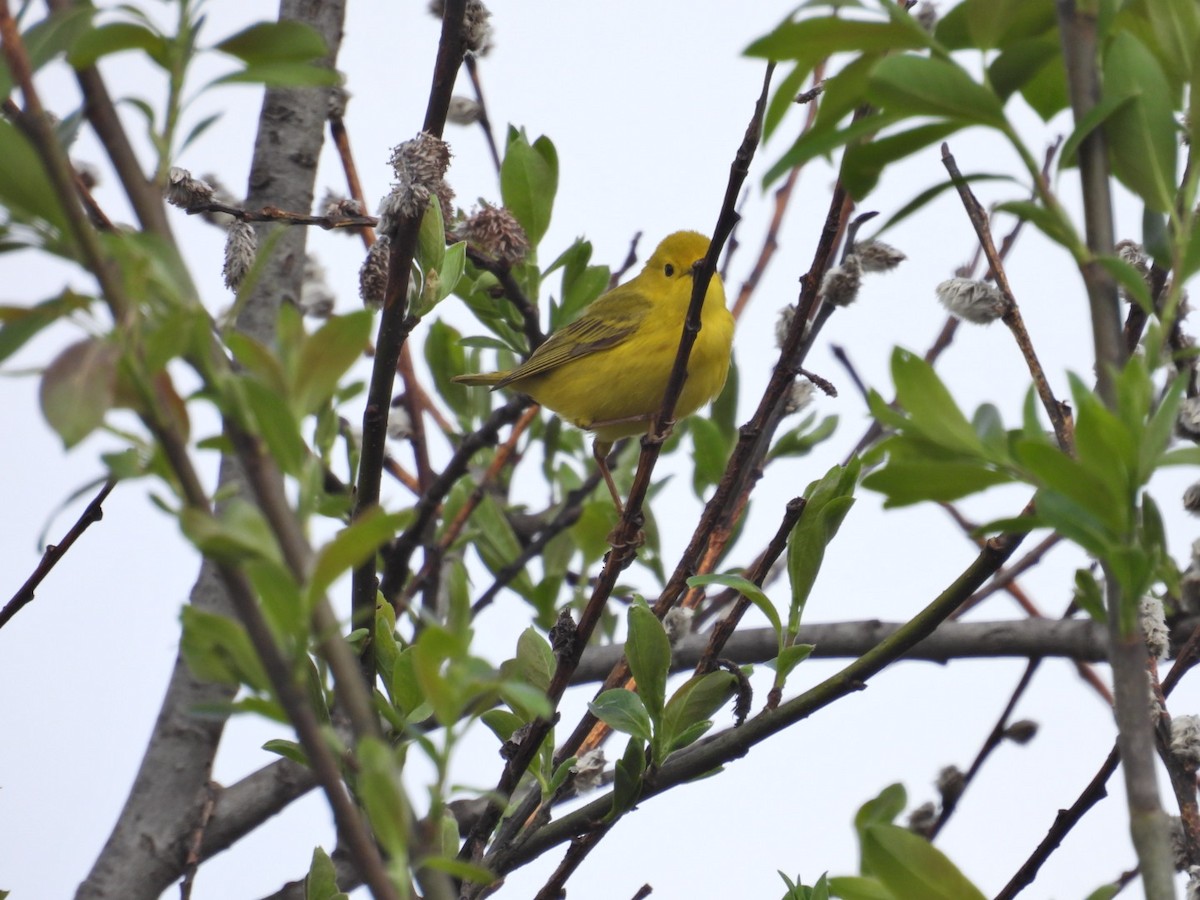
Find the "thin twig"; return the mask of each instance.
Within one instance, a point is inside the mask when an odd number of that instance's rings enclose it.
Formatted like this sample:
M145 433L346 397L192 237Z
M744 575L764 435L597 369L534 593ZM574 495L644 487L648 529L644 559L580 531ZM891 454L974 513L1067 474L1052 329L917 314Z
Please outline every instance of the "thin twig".
M530 353L544 342L545 336L541 328L539 315L536 306L526 295L512 274L510 267L483 254L468 244L467 249L467 258L476 266L492 274L496 277L504 296L521 314L524 332L529 343Z
M540 555L550 541L577 522L582 512L582 505L600 483L601 475L598 469L593 469L581 485L567 494L562 506L551 521L539 529L517 557L508 563L495 574L494 581L472 604L472 616L478 615L482 610L492 603L501 590L524 569L528 562Z
M437 551L414 578L405 586L402 603L407 604L416 593L437 570L440 560L458 538L471 516L485 497L488 487L511 461L517 443L528 426L537 415L540 408L535 406L526 409L514 425L508 438L498 448L490 464L452 521L445 526L437 542Z
M727 729L670 756L653 777L643 783L639 804L746 754L750 748L864 686L867 680L892 663L934 631L940 623L1011 555L1023 537L1019 535L1008 535L990 542L971 565L950 587L893 635L825 681L774 709L762 712L738 727ZM613 800L611 793L539 829L518 845L489 856L487 862L492 871L503 875L538 856L549 848L580 834L587 834L592 824L611 813Z
M468 52L465 57L464 61L476 98L479 110L479 124L484 133L485 139L497 173L501 170L501 159L494 136L479 76L476 56L472 53Z
M90 525L101 520L103 516L102 505L118 482L111 477L103 485L98 493L88 504L75 522L57 544L47 545L37 566L27 579L0 611L0 629L26 605L34 599L37 588Z
M610 290L618 285L621 279L627 271L635 265L637 260L637 251L638 245L643 233L639 230L631 238L629 250L621 266L611 273L608 286Z
M567 686L621 572L633 560L642 504L650 485L651 474L671 423L673 412L685 378L687 359L699 328L701 308L723 244L733 226L734 206L760 138L762 121L773 66L768 66L762 89L745 135L732 163L729 181L708 253L695 274L691 301L662 407L642 445L642 452L623 515L614 532L615 539L592 594L580 617L575 638L560 654L547 694L552 705L556 706ZM511 796L551 727L549 720L537 719L507 764L492 797L505 801ZM492 803L464 843L460 858L477 861L481 858L485 843L502 814L502 804Z
M990 273L1006 301L1006 309L1002 318L1012 333L1026 362L1043 406L1050 420L1060 447L1067 453L1073 453L1074 441L1073 432L1062 403L1054 396L1026 329L1000 256L993 241L987 214L959 170L947 143L942 143L942 160L958 191L969 219L975 230L990 268Z
M775 192L773 214L757 258L750 274L743 283L731 310L735 320L739 319L759 284L778 248L778 235L795 187L803 167L802 163L790 170L783 184ZM810 131L820 107L816 104L810 104L801 133ZM822 60L814 68L812 79L815 84L821 83L828 60Z
M397 539L386 556L383 575L379 589L390 603L399 596L407 579L410 559L433 520L442 501L466 470L472 456L480 449L496 442L501 428L517 419L531 402L526 396L515 396L492 412L481 427L464 438L443 470L421 494L414 509L415 519Z

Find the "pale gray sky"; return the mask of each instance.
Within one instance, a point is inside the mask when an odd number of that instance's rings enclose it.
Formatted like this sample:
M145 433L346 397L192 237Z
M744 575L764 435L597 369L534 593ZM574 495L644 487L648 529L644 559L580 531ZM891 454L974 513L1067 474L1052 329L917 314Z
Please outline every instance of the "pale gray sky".
M673 229L713 230L729 168L761 84L762 65L740 51L787 13L791 5L703 2L523 3L495 0L495 48L479 66L498 140L508 122L551 137L561 157L558 199L541 258L549 262L579 234L594 241L596 261L620 265L634 231L643 231L642 256ZM178 638L178 615L198 565L188 545L138 484L118 487L104 515L43 585L35 601L0 633L0 884L18 899L67 897L87 872L120 809L157 711ZM894 780L906 784L913 806L934 797L932 782L943 765L967 767L1021 674L1022 661L895 665L852 696L756 750L715 778L646 803L615 828L568 885L572 899L628 897L647 881L661 898L782 895L777 869L806 879L856 871L858 850L850 821L857 806ZM891 396L887 357L893 344L924 351L945 319L932 288L972 255L975 240L958 202L948 196L885 237L910 257L894 274L870 277L857 304L835 315L807 366L839 386L839 398L818 398L816 409L842 417L838 435L811 457L773 467L756 495L737 562L747 560L774 531L785 502L844 456L866 426L864 404L827 348L843 344L866 381ZM1029 747L1005 746L985 768L937 844L990 896L1002 886L1103 761L1114 735L1110 714L1064 662L1047 663L1017 713L1043 729ZM928 603L973 558L973 549L943 513L912 508L880 516L878 499L865 490L829 554L806 614L811 621L906 618ZM346 120L371 205L388 190L388 149L420 129L437 39L437 23L417 4L352 3L341 60L353 96ZM66 454L37 411L35 379L0 377L0 403L8 415L0 492L6 523L0 550L0 601L14 592L37 562L35 535L70 493L102 472L96 457L116 442L99 436ZM794 299L824 217L834 171L821 162L805 171L780 236L781 248L734 339L743 392L739 420L746 420L770 374L777 310ZM1082 294L1066 254L1027 231L1010 259L1009 276L1055 390L1065 395L1068 369L1088 377L1091 341ZM329 816L315 793L200 870L196 899L261 896L303 873L315 844L332 845ZM1119 778L1109 797L1073 832L1026 897L1082 897L1133 864ZM1005 329L964 327L938 367L966 410L988 399L1016 422L1028 381L1023 362ZM177 162L197 173L216 172L233 190L244 191L259 90L227 87L200 98L189 116L223 109L225 118ZM771 198L759 180L801 123L797 112L756 158L728 290L733 295L751 267L770 218ZM499 199L494 172L480 133L473 127L447 130L455 156L448 176L461 203ZM172 219L211 310L230 300L220 281L223 235L175 210ZM27 254L0 256L3 303L40 300L80 277ZM230 725L216 767L226 784L273 759L258 747L278 730L241 718ZM315 231L310 240L345 311L357 308L358 241ZM885 179L864 207L888 214L945 174L934 147ZM674 561L697 509L685 469L655 501L667 560ZM1066 608L1077 555L1059 549L1023 584L1048 615ZM498 660L511 654L526 609L509 597L479 619L480 651ZM963 171L1015 171L1013 154L994 137L965 134L950 140ZM490 788L500 771L493 740L483 735L463 748L454 779ZM103 62L114 93L159 99L157 76L128 55ZM272 2L210 3L208 44L276 10ZM1196 534L1177 504L1189 472L1155 488L1180 560ZM3 365L5 374L42 366L79 333L58 327ZM502 896L531 897L561 857L557 851L512 876ZM1016 513L1027 498L1009 489L963 506L976 519ZM41 83L45 102L60 115L73 110L77 95L70 77L51 71ZM798 669L788 688L797 692L836 670L831 663L810 662ZM1035 153L1068 125L1044 126L1022 109ZM96 195L115 219L128 219L108 174ZM1186 682L1169 705L1176 714L1196 711L1200 692ZM999 595L972 617L978 620L1020 615ZM985 202L1019 197L1016 185L991 183L977 188ZM1141 212L1123 200L1120 236L1138 237ZM335 160L325 154L318 186L344 188ZM73 155L96 162L101 155L86 131ZM78 502L52 520L51 540L73 522ZM563 721L571 724L591 691L570 695ZM471 328L452 298L437 314ZM1075 178L1066 176L1059 188L1075 208ZM654 583L635 567L626 577L652 592ZM419 799L424 775L415 765L411 788Z

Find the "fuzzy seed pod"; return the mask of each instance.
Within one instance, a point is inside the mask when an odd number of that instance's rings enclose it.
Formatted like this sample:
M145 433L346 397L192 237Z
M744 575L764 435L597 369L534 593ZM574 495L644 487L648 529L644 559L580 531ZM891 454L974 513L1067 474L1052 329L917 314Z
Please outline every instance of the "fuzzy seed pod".
M999 318L1007 311L1008 305L1002 293L994 286L985 282L961 278L951 278L937 285L936 293L939 300L951 314L962 320L978 324L988 324Z

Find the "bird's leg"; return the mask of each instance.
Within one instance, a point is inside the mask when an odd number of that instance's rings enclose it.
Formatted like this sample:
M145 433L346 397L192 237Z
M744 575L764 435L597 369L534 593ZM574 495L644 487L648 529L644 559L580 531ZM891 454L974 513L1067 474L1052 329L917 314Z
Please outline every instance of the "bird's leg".
M603 442L596 438L593 444L593 455L601 474L604 479L614 503L619 519L624 513L624 507L607 462L606 458L612 447L612 442Z

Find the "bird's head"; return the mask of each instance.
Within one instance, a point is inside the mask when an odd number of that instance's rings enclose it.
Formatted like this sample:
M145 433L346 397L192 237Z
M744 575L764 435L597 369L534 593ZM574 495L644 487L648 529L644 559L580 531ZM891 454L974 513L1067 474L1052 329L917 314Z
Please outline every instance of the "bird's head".
M647 262L644 271L646 276L670 282L674 282L688 279L688 290L696 266L703 260L709 249L710 239L702 234L692 231L680 231L670 235L661 242Z

